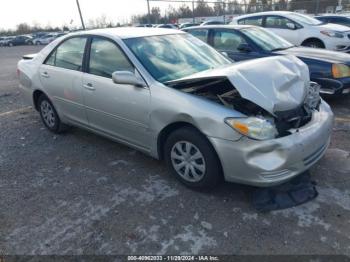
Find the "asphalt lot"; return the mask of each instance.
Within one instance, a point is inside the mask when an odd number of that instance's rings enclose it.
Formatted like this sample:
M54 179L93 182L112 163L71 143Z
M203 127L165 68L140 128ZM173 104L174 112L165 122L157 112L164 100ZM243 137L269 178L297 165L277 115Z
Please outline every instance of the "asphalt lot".
M259 213L251 206L250 195L253 188L225 183L213 191L197 192L180 185L167 171L164 164L136 151L80 129L74 128L64 135L56 136L45 129L37 113L23 101L17 87L16 64L22 55L39 51L40 47L27 47L0 48L0 254L345 254L350 255L350 97L328 100L334 110L336 117L332 142L325 156L311 171L313 178L318 184L319 196L315 200L294 208L266 213Z

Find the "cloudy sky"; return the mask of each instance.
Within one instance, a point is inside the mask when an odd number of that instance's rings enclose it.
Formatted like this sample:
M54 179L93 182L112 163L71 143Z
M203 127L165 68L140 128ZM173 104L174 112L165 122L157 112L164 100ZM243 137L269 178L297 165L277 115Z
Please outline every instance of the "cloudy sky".
M64 24L70 24L71 20L73 20L73 25L79 25L80 22L75 0L0 0L0 29L15 28L16 25L22 22L26 22L31 24L38 23L42 25L61 26ZM142 14L147 12L147 4L146 0L80 0L81 8L86 22L90 19L94 19L103 15L114 22L122 22L129 21L132 14ZM163 11L170 4L168 3L151 2L151 6L159 6ZM178 6L178 4L171 4L174 6Z

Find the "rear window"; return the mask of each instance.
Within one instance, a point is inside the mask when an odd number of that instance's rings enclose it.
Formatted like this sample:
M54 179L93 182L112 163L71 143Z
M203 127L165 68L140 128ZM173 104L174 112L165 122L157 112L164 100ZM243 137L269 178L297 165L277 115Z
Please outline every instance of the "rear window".
M72 70L81 71L82 69L82 64L84 53L85 45L87 40L86 37L77 37L66 40L62 43L48 58L45 63L46 64L58 67Z
M238 20L238 24L253 25L258 26L262 26L262 22L263 18L262 16L257 16L255 17L251 17L245 18Z

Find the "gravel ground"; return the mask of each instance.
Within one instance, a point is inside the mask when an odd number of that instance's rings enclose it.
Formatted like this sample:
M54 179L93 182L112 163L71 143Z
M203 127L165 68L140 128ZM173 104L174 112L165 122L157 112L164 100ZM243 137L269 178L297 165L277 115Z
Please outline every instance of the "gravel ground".
M225 183L211 191L193 191L178 183L167 171L164 164L129 148L76 128L63 135L57 136L49 132L43 127L38 114L24 103L17 87L16 64L22 55L39 51L39 47L0 48L0 242L0 254L193 254L350 254L350 97L328 100L337 116L331 144L325 156L311 171L313 179L318 183L319 196L315 200L294 208L266 213L259 213L252 207L250 197L251 187Z

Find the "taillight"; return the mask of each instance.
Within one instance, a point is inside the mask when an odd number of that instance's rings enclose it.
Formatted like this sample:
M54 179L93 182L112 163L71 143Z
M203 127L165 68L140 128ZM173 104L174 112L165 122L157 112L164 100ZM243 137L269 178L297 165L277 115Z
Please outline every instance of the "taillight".
M17 67L17 75L19 78L20 74L20 71Z

